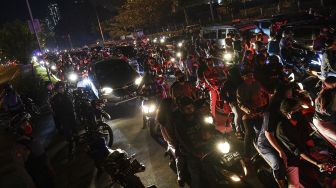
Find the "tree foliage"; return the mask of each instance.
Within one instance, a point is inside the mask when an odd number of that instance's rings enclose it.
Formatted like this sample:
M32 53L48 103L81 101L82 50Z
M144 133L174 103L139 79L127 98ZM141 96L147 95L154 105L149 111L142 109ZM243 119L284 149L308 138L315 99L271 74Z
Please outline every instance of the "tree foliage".
M7 23L5 24L0 27L0 48L5 56L11 58L24 59L28 57L29 57L33 50L37 48L37 44L34 38L34 35L30 33L30 31L28 27L28 24L20 21L13 21L15 22Z

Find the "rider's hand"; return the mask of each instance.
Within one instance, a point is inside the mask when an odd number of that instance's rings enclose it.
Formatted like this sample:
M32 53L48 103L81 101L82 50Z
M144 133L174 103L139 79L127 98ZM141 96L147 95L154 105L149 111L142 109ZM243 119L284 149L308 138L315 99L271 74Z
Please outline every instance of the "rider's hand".
M327 163L317 163L316 165L320 170L321 171L329 171L330 170L329 167L330 165Z
M285 167L287 168L287 158L286 154L282 151L280 152L279 153L280 158L282 158L284 162Z

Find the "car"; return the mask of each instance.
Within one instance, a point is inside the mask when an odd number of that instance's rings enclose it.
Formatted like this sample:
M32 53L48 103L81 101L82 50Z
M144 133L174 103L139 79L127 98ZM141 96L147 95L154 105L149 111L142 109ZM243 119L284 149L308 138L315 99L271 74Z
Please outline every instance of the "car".
M133 67L126 61L122 59L114 58L105 60L99 61L93 64L92 68L92 72L90 75L93 84L97 89L99 98L106 99L110 103L116 105L129 101L133 100L137 98L136 93L138 86L141 82L141 77Z
M306 49L313 50L313 41L315 37L319 35L320 31L323 27L332 28L334 27L331 23L312 20L314 21L297 22L289 23L281 27L280 31L278 32L277 37L280 41L283 31L287 30L291 30L293 33L293 38L296 44Z
M122 46L117 46L112 50L116 55L120 55L120 54L124 55L127 59L128 62L138 73L143 74L143 69L140 63L139 61L138 63L137 53L136 49L132 46L126 45L120 45Z
M203 39L207 40L216 41L216 42L221 49L224 48L225 44L225 40L226 36L229 32L231 33L235 33L239 32L238 29L232 26L228 25L216 25L214 26L202 27L201 31L201 35Z

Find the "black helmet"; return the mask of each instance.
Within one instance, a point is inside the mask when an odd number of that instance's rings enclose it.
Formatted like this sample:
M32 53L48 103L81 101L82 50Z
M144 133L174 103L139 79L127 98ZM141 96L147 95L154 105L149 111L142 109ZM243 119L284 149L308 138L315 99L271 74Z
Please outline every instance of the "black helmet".
M61 88L65 88L65 83L62 81L58 81L55 85L55 89L57 90Z
M293 31L291 29L287 29L283 31L282 36L282 37L286 37L291 36L293 35Z
M6 93L14 90L13 87L13 85L9 83L8 83L4 86L4 90Z

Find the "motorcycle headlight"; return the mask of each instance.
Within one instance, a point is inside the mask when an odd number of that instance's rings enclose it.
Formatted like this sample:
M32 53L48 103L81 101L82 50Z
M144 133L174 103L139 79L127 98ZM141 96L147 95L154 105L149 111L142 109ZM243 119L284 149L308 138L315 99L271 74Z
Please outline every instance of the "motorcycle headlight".
M149 106L147 105L143 105L142 108L143 113L148 114L149 112Z
M56 70L57 69L55 65L52 65L51 68L52 70Z
M171 58L171 62L175 62L176 59L175 58Z
M135 81L134 83L139 86L140 85L142 81L142 77L138 77Z
M233 57L234 56L230 53L225 53L224 56L223 56L225 61L231 61Z
M181 52L177 52L176 56L179 58L183 57L182 56L182 53Z
M230 178L233 182L237 182L241 181L241 178L237 175L231 175Z
M181 43L180 41L178 44L179 45L177 46L181 48L183 45L182 41Z
M73 82L77 81L78 77L78 75L74 73L71 73L68 78L71 82Z
M105 88L101 88L103 89L101 90L103 95L108 95L112 93L113 91L113 89L109 87L103 87Z
M225 141L226 142L221 142L217 144L217 148L219 151L220 152L224 154L229 153L230 149L230 144L229 143Z
M204 118L204 122L208 124L213 124L214 122L213 117L211 116L207 116Z
M148 105L143 105L142 108L143 113L148 114L148 113L152 113L156 111L156 105L155 104L152 104Z

